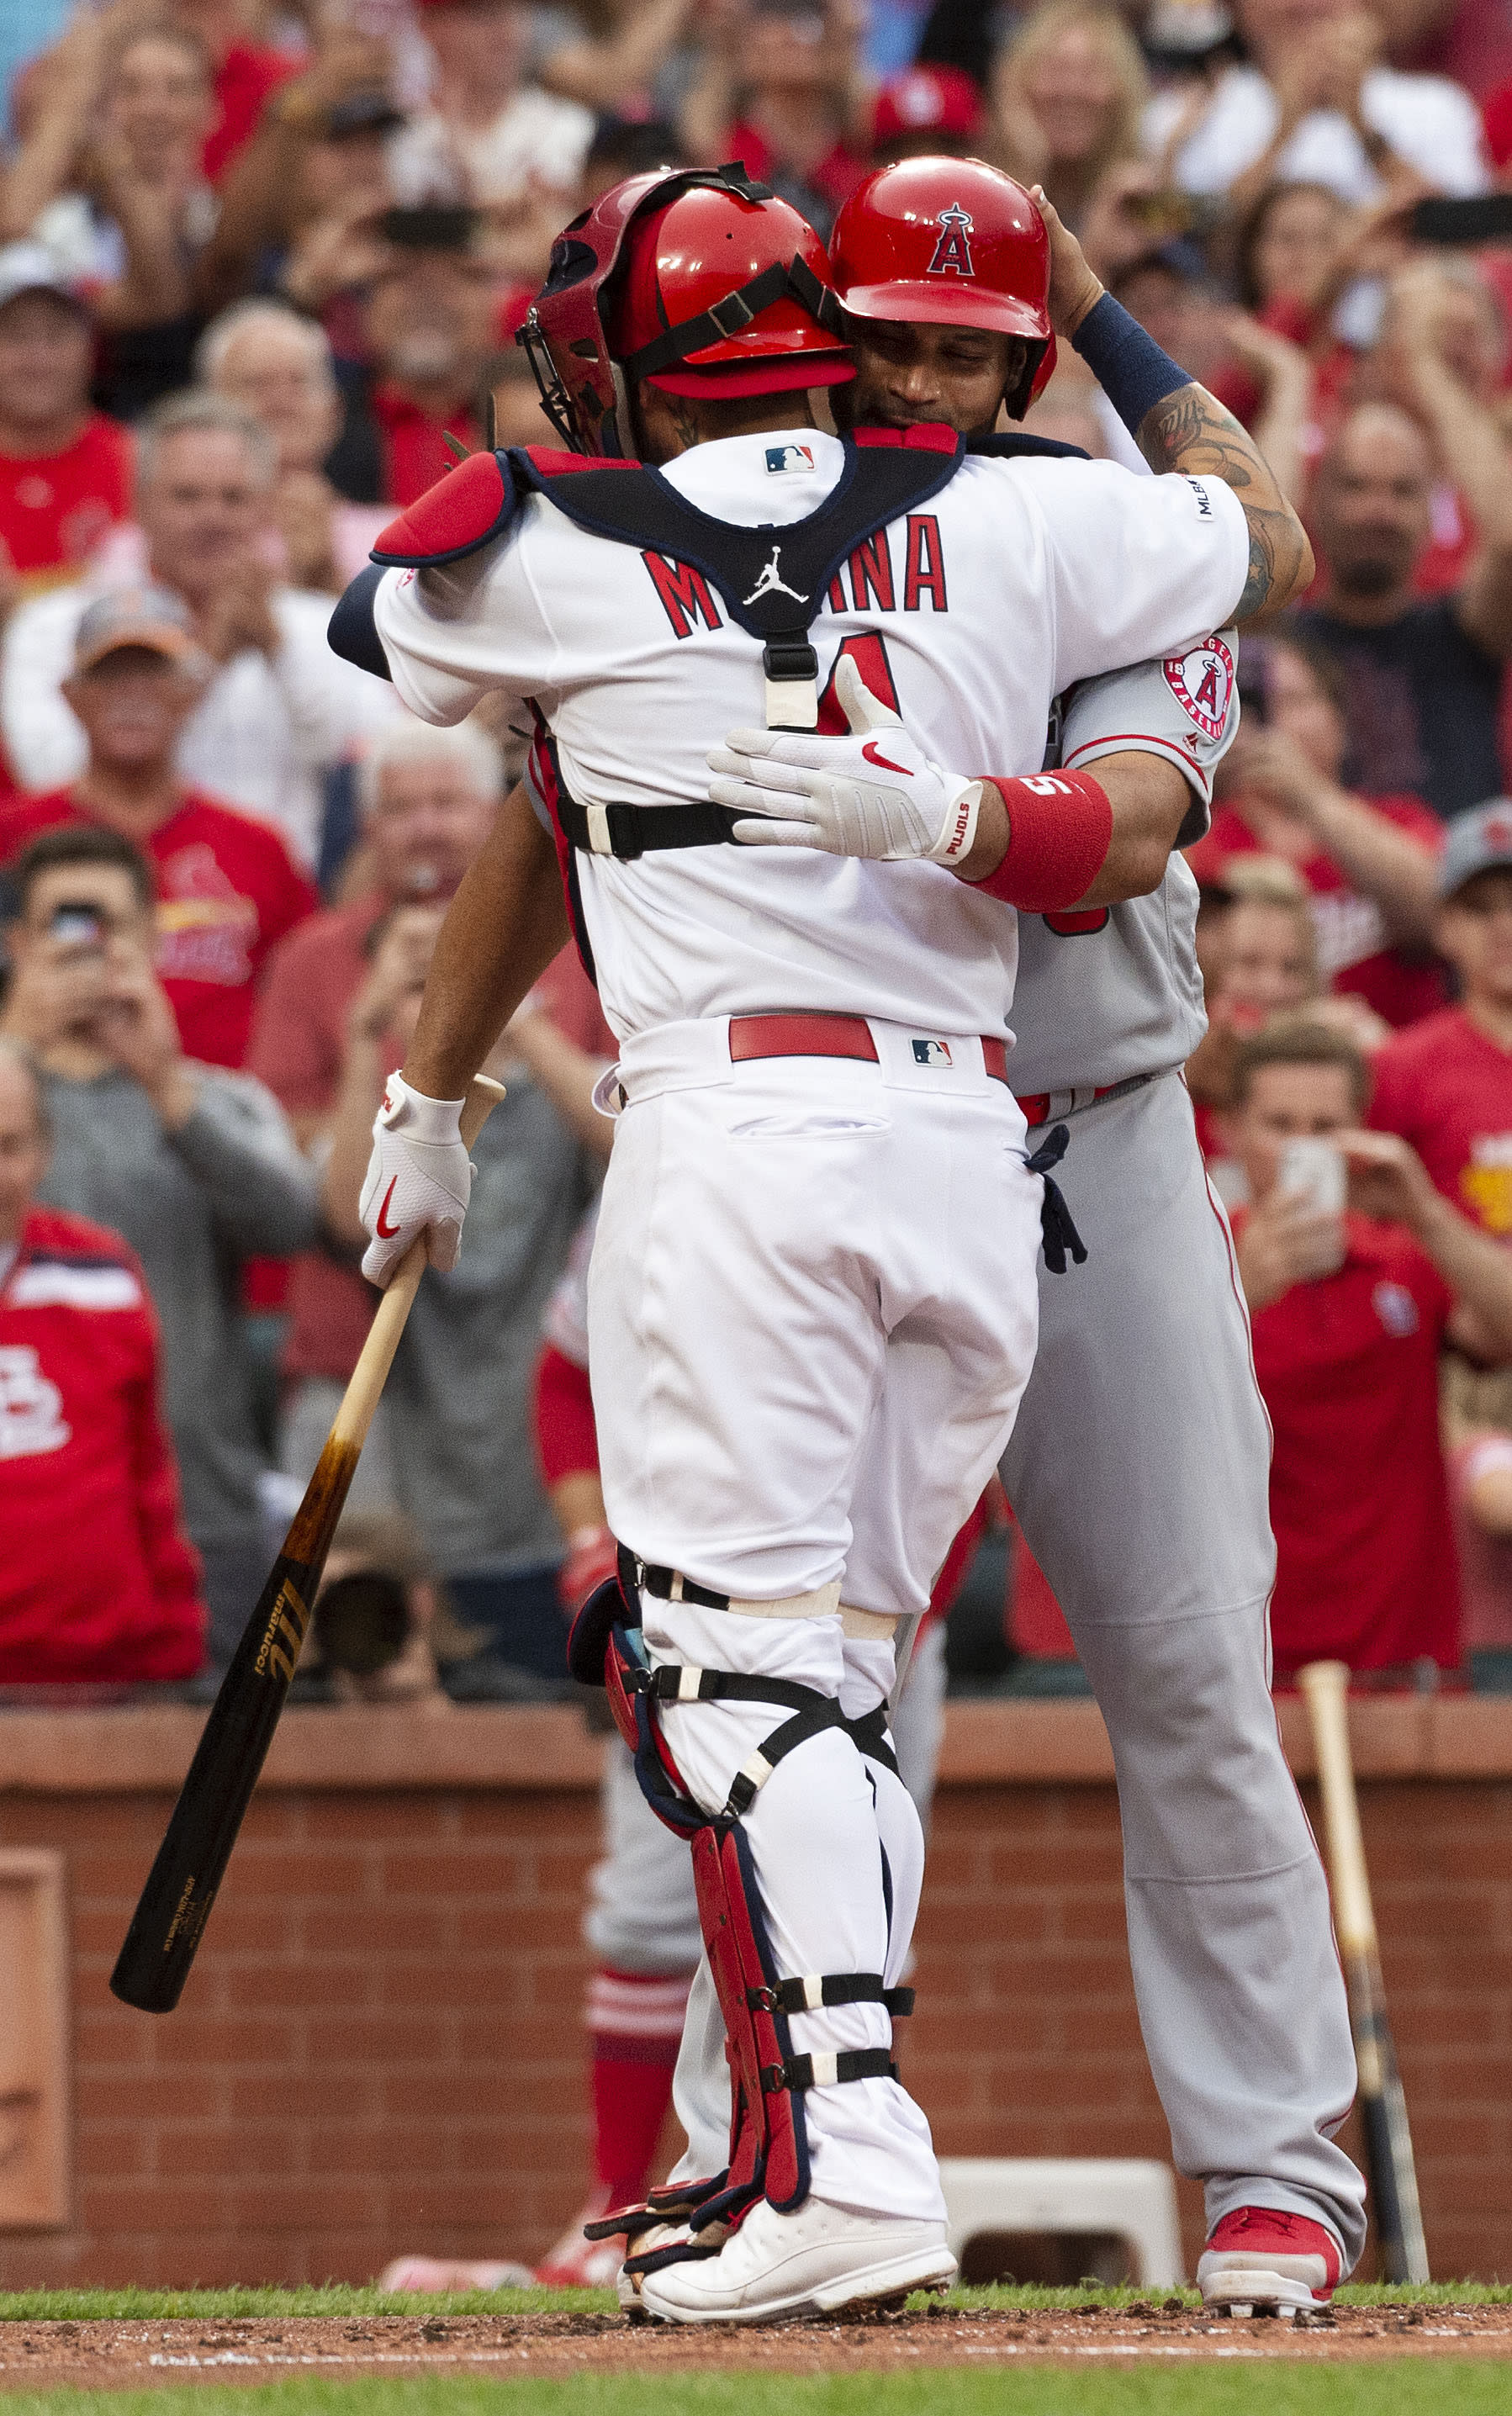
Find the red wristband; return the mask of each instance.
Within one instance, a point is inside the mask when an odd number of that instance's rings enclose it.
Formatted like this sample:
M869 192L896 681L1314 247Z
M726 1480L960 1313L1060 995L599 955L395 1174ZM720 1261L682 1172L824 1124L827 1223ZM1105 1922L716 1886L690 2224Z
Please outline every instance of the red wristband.
M1027 913L1049 913L1071 907L1084 895L1107 858L1112 837L1112 808L1103 786L1087 772L1063 771L1013 779L984 776L1002 796L1009 820L1009 843L996 869L974 886Z

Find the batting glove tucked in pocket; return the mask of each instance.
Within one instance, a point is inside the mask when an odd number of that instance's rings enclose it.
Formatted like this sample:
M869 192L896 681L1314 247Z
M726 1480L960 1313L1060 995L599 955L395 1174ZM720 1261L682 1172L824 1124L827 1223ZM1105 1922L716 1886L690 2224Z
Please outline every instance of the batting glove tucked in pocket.
M475 1170L459 1132L462 1100L438 1100L414 1090L396 1073L388 1078L384 1100L373 1125L373 1147L359 1203L361 1221L372 1239L362 1260L362 1273L374 1284L385 1288L412 1244L424 1234L429 1262L444 1273L455 1266Z
M836 667L835 690L850 722L850 736L822 736L780 731L736 730L707 759L712 774L707 793L712 800L744 814L731 835L747 845L798 847L880 860L927 859L953 868L968 856L975 838L981 796L980 783L952 774L929 759L898 717L867 688L853 659L843 655Z

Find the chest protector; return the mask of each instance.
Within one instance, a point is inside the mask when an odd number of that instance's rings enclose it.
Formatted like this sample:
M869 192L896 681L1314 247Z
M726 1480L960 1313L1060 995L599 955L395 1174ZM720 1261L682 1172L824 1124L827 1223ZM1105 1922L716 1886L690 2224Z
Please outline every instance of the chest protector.
M611 542L656 552L700 572L721 598L730 620L762 647L767 727L813 730L819 719L818 659L809 633L841 566L880 528L925 504L947 485L969 452L992 458L1076 454L1077 448L1021 435L965 441L940 424L900 430L864 427L844 438L841 476L821 506L805 520L744 527L717 519L687 501L658 470L535 446L470 455L384 531L372 551L373 569L360 575L336 610L329 635L334 650L370 669L387 673L371 620L372 593L385 569L440 567L464 559L509 532L528 493L542 493L576 525ZM592 975L573 857L578 850L632 862L649 852L725 843L738 814L705 798L650 808L621 800L588 807L573 796L562 776L554 737L537 707L532 770L535 786L552 816L573 928L585 966Z

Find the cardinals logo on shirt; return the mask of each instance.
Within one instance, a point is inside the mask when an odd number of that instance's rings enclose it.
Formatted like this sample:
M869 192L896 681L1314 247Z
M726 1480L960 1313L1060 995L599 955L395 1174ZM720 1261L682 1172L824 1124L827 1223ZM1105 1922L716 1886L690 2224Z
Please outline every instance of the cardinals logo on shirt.
M1164 678L1188 717L1213 741L1221 737L1228 717L1234 679L1234 662L1231 651L1221 639L1211 638L1183 656L1165 659L1162 665Z
M975 270L968 239L974 230L974 219L959 204L954 204L938 214L937 222L941 230L927 273L931 276L953 273L965 278L975 278Z
M0 1459L35 1456L63 1449L71 1438L71 1428L62 1414L63 1396L58 1386L41 1373L37 1350L27 1347L0 1347Z
M1399 1283L1383 1279L1374 1286L1371 1295L1372 1305L1382 1324L1393 1338L1406 1338L1418 1330L1419 1315L1416 1304L1410 1291Z

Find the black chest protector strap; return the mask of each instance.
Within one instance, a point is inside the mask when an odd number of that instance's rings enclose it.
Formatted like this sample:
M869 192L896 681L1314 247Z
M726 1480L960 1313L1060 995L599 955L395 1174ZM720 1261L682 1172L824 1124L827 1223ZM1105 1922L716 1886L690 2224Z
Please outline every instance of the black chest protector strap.
M773 728L813 729L818 719L818 660L809 632L840 567L877 530L939 493L964 459L962 444L941 428L910 432L927 442L902 441L895 431L869 430L846 440L841 477L817 512L797 522L744 527L714 519L686 501L658 471L619 465L599 471L555 472L517 447L508 457L516 485L541 492L570 520L592 534L670 558L701 573L718 593L733 621L763 642L766 725ZM624 800L586 806L558 779L553 803L562 834L571 847L629 863L649 853L728 842L737 814L705 798L647 808Z
M577 525L607 539L667 556L701 573L719 594L732 620L763 643L768 727L813 728L818 718L817 658L808 633L827 597L830 581L855 549L891 521L930 500L948 483L964 457L962 442L939 427L899 434L871 430L845 439L841 477L817 511L798 521L744 527L713 518L686 500L658 470L619 466L562 476L537 466L528 451L517 449L508 456L516 483L543 493ZM708 838L670 838L652 844L709 844ZM596 852L622 853L620 846L598 846ZM728 823L709 838L728 838Z

